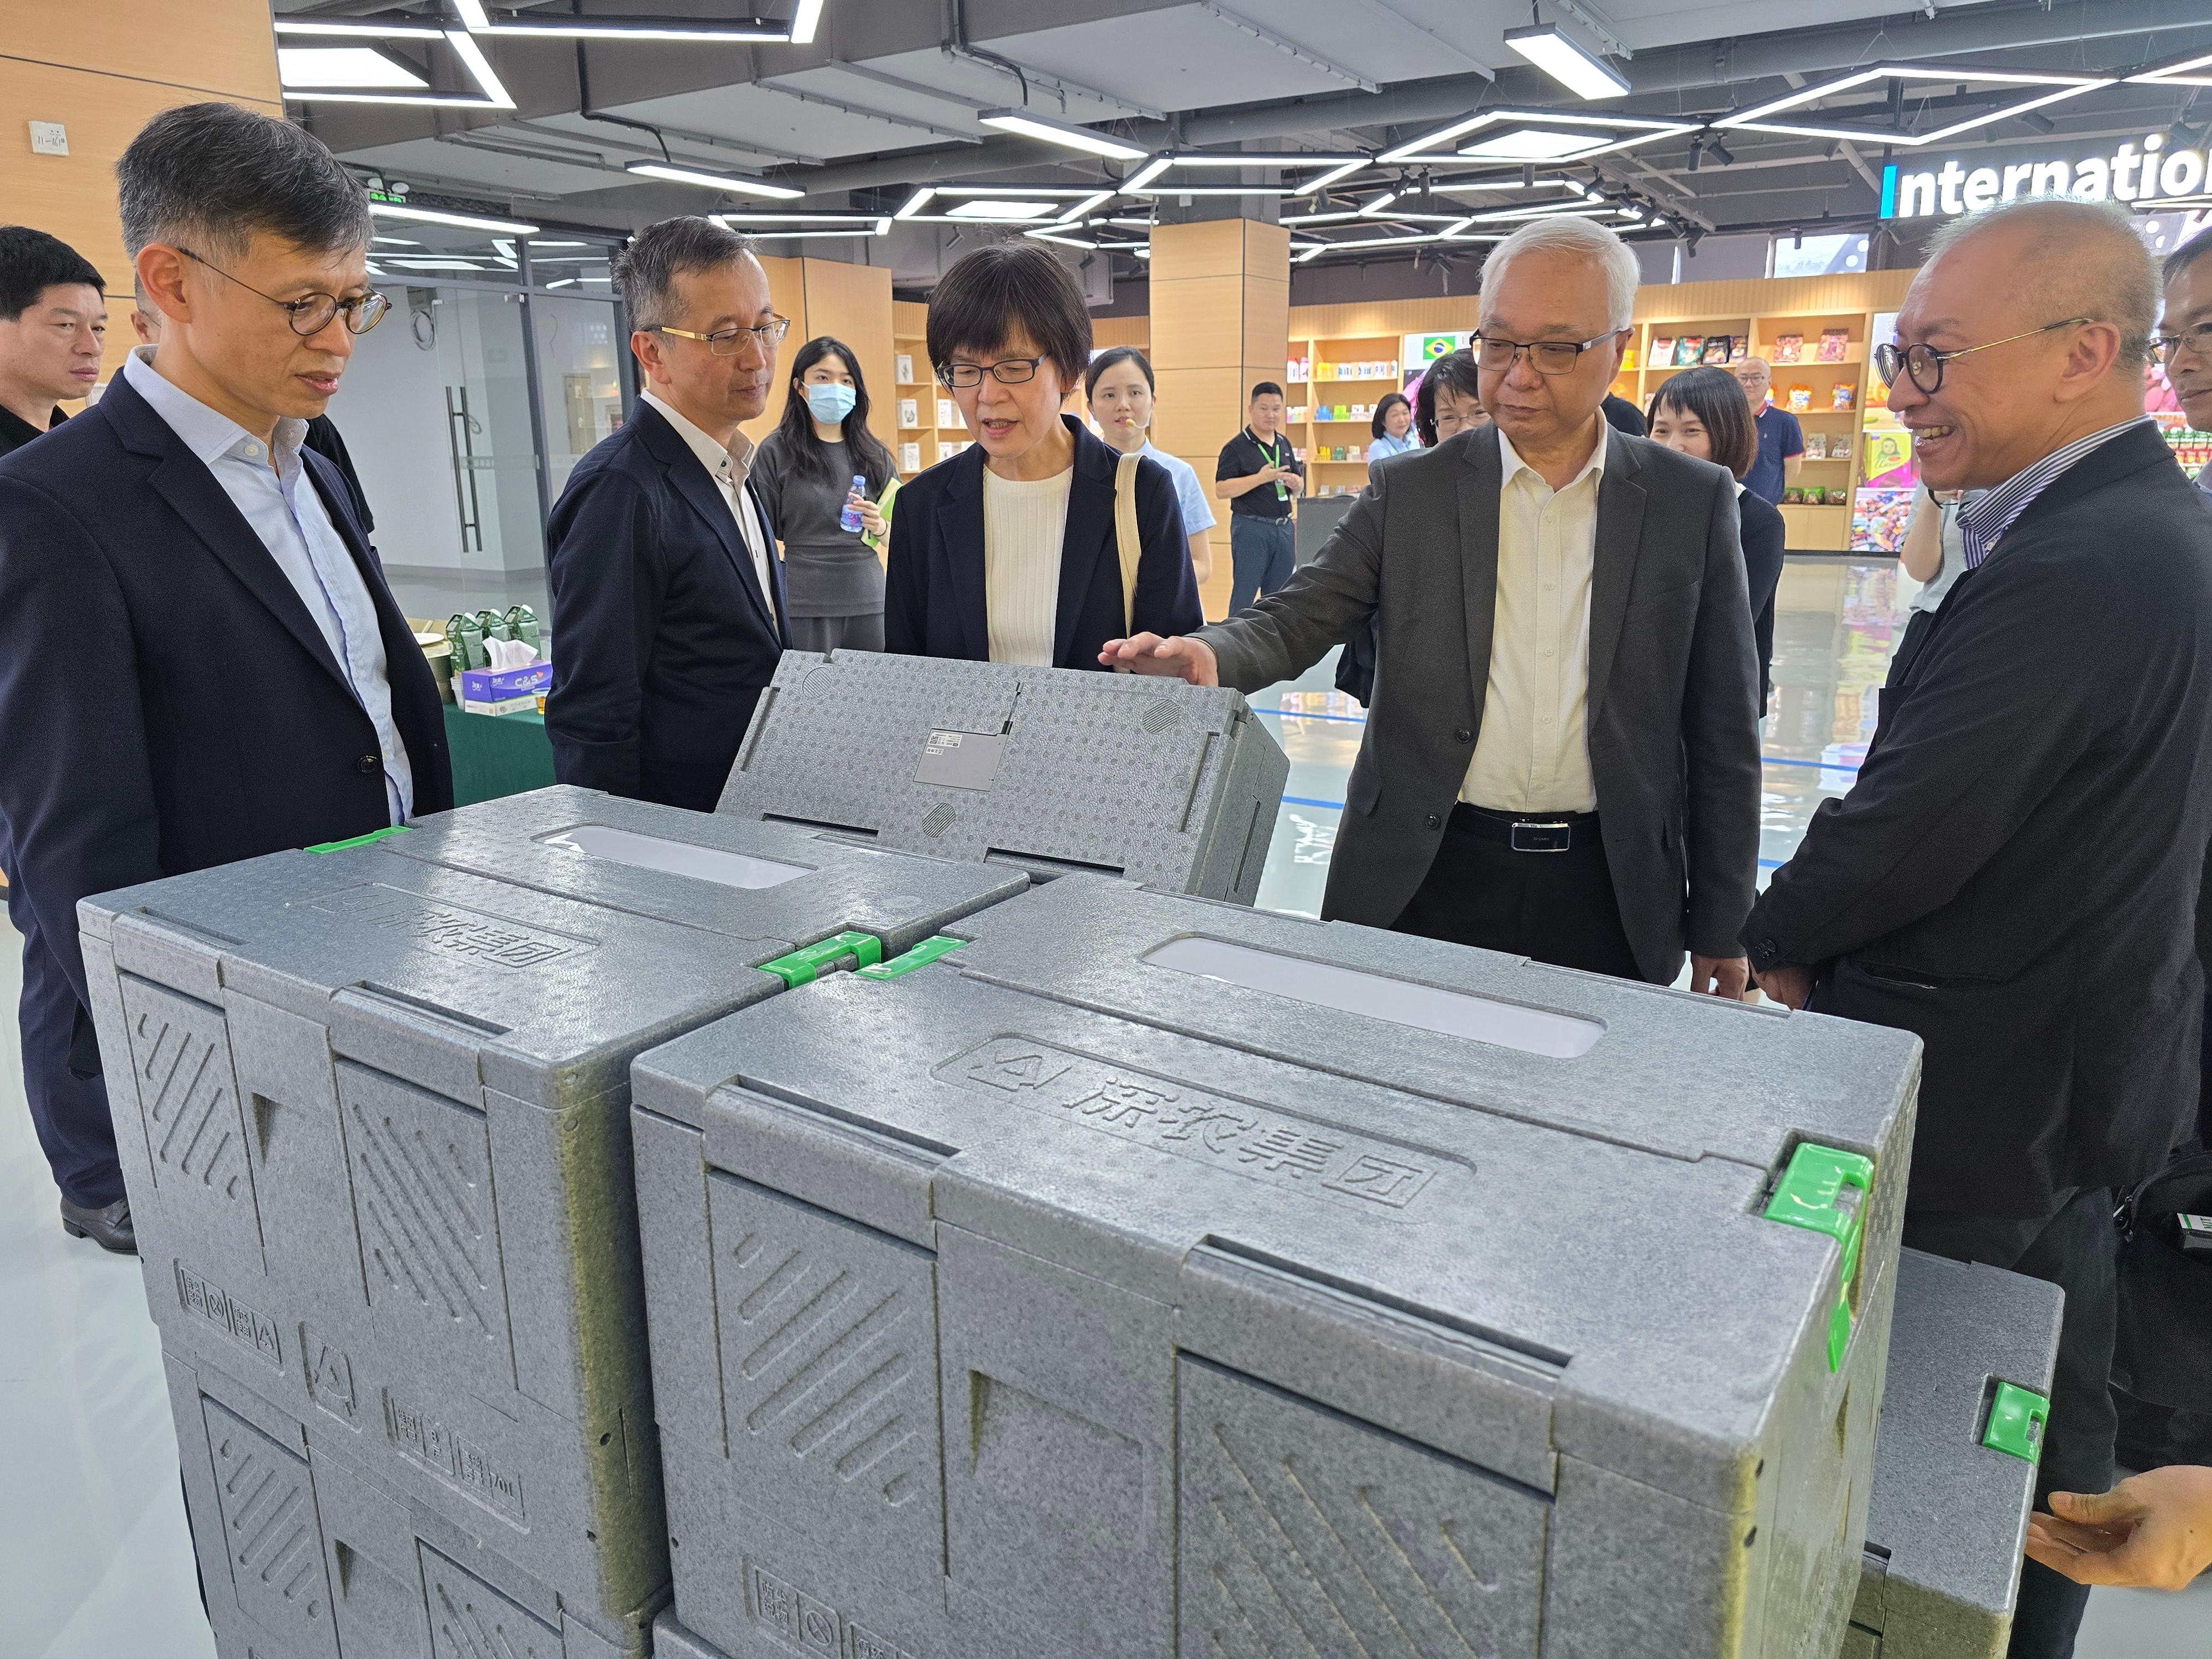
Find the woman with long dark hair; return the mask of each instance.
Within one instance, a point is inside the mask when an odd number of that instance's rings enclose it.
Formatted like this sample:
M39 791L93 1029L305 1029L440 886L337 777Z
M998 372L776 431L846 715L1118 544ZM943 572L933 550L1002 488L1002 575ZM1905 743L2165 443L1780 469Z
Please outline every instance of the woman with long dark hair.
M1762 716L1770 700L1776 595L1784 562L1785 524L1777 508L1745 488L1742 480L1758 458L1757 428L1740 384L1728 369L1715 367L1693 368L1667 379L1652 398L1646 415L1650 439L1684 453L1719 465L1735 477L1741 542L1760 670Z
M886 539L886 522L877 502L897 472L891 452L867 428L870 403L857 355L842 342L826 336L810 340L793 357L786 404L779 425L760 445L750 472L783 544L788 623L793 648L812 651L884 649L884 574L875 549ZM849 507L856 511L860 528L848 531L842 521Z

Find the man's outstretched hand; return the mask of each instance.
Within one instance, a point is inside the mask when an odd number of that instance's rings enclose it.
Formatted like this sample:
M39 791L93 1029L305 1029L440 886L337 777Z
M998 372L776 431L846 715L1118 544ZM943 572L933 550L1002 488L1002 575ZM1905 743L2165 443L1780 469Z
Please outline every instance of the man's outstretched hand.
M2181 1590L2212 1564L2212 1467L2172 1466L2131 1476L2105 1494L2051 1493L2051 1511L2032 1515L2026 1542L2027 1556L2080 1583Z
M1098 658L1103 666L1145 675L1178 678L1193 685L1214 686L1219 684L1216 655L1210 647L1194 638L1177 636L1164 639L1153 633L1141 633L1133 638L1107 641Z

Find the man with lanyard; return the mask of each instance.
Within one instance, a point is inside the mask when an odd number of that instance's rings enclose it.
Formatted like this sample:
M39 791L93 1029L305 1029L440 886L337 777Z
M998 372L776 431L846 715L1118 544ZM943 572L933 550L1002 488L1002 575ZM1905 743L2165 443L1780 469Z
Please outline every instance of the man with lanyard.
M1218 460L1214 495L1231 502L1232 575L1228 606L1231 614L1276 592L1289 580L1294 567L1294 498L1304 491L1304 471L1282 429L1285 404L1280 385L1264 380L1253 386L1248 409L1249 424L1224 447Z

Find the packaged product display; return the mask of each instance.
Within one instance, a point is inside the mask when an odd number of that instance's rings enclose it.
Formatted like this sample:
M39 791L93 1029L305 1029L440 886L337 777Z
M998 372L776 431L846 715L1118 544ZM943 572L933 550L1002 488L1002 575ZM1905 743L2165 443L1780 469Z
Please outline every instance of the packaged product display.
M1812 388L1802 383L1796 383L1788 387L1786 397L1786 408L1790 412L1800 414L1808 412L1812 406Z
M1019 871L885 852L781 825L742 823L558 787L477 805L326 849L284 853L88 899L80 908L85 959L152 1315L171 1364L194 1528L216 1622L267 1654L447 1655L469 1650L380 1645L380 1607L404 1588L368 1567L441 1557L552 1628L586 1631L550 1653L636 1653L668 1577L659 1461L652 1426L628 1138L629 1064L639 1051L805 979L833 961L890 957L1027 884ZM276 1472L314 1504L240 1497Z
M1700 362L1705 338L1700 335L1684 335L1678 339L1674 361L1677 366L1693 366Z
M1078 871L1120 875L1158 887L1249 903L1256 891L1289 767L1279 746L1237 692L1152 678L850 652L818 655L787 651L757 708L717 811L777 820L943 856L1015 865L1042 878Z
M897 411L898 423L902 428L917 428L920 425L920 399L912 398L902 398L898 400Z
M633 1134L678 1621L723 1654L1093 1655L1480 1653L1554 1653L1659 1659L1834 1654L1856 1592L1917 1072L1916 1040L1884 1028L1709 1000L1407 936L1204 902L1074 876L971 916L907 958L825 977L642 1055L634 1069Z
M1828 328L1822 331L1817 350L1817 361L1824 362L1842 362L1848 356L1849 336L1847 329Z
M2007 1648L2055 1362L2063 1296L2057 1286L2008 1272L1901 1249L1860 1586L1843 1653L1853 1659L2002 1659Z
M895 380L902 385L915 384L915 360L911 354L899 353L895 356Z
M1791 332L1777 335L1769 351L1771 364L1795 364L1802 361L1803 341L1802 333Z

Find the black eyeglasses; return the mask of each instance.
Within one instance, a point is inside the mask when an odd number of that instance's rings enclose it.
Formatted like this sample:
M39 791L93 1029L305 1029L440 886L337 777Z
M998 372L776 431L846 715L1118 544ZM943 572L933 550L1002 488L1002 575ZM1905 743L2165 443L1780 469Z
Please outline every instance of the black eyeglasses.
M1983 344L1942 352L1922 343L1902 348L1893 343L1876 346L1873 355L1875 366L1886 386L1895 385L1900 368L1919 392L1931 396L1940 390L1945 364L1956 358L2097 319L2080 316L2055 322Z
M1550 342L1518 342L1477 333L1475 342L1480 367L1494 371L1509 371L1518 355L1525 351L1533 367L1540 374L1555 376L1573 373L1582 354L1613 337L1615 331L1611 331L1581 343Z
M740 354L749 338L763 353L782 340L790 327L790 319L775 315L769 323L751 327L738 326L705 333L659 325L653 331L707 343L712 355L729 357Z
M177 244L178 252L286 311L293 331L302 337L312 337L327 328L334 318L343 315L348 332L359 337L373 329L390 308L389 298L378 290L344 300L325 293L314 293L294 301L279 300L250 285L189 249Z
M2177 356L2185 351L2195 356L2200 362L2212 363L2212 322L2198 324L2176 333L2158 335L2152 342L2156 360L2162 364L2171 363Z
M947 387L970 388L980 385L987 372L1001 384L1021 384L1034 380L1041 365L1050 358L1042 356L1032 358L1006 359L987 366L969 362L939 363L935 369L939 381Z

